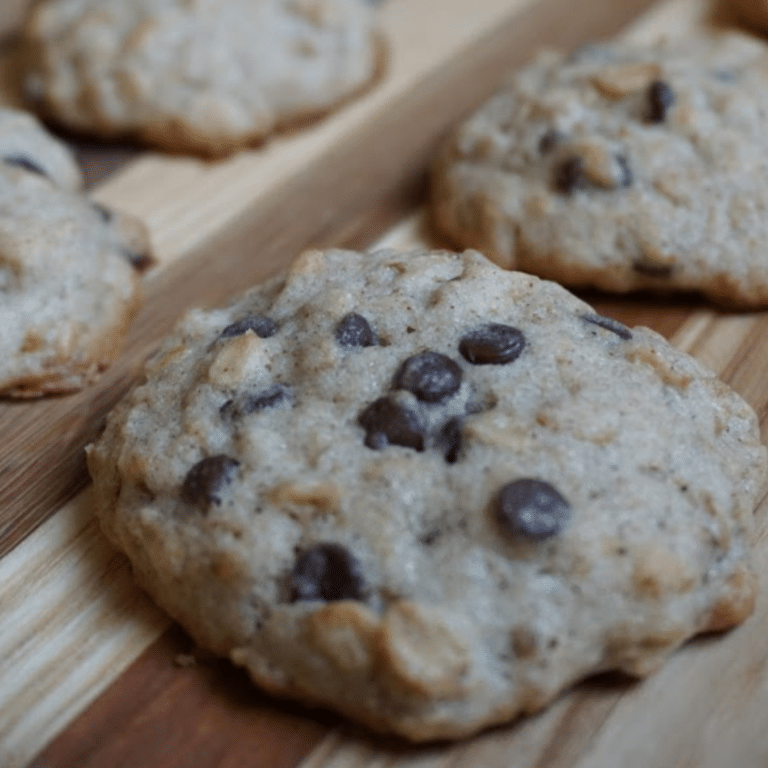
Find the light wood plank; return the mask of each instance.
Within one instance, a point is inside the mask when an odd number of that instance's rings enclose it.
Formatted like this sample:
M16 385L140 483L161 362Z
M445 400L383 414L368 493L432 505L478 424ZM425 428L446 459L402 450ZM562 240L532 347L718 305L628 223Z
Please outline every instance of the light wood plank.
M225 227L255 203L315 160L332 145L342 145L350 134L380 116L394 100L414 88L433 72L474 44L492 29L531 4L533 0L483 0L479 3L467 3L463 0L389 0L381 9L382 29L391 47L384 79L364 97L351 103L332 117L307 130L274 139L264 147L239 153L230 159L215 163L188 158L149 153L99 190L96 197L103 202L117 204L145 220L152 230L154 242L164 263L173 261L205 241L212 231ZM363 173L367 164L361 163L360 169Z
M83 690L93 699L136 658L137 652L155 639L171 622L134 584L126 558L111 547L100 532L90 510L90 492L84 492L0 561L0 764L7 768L21 767L83 707Z

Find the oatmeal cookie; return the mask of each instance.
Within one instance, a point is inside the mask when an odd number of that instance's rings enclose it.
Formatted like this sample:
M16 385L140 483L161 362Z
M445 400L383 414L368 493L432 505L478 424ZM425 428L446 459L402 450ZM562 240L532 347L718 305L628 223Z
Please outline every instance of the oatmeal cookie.
M58 175L47 156L25 152L0 161L0 359L0 396L25 398L74 391L93 381L118 355L130 319L138 309L141 294L138 273L154 261L145 228L137 219L108 210L77 192L59 187L48 177ZM0 155L4 139L0 136Z
M763 246L768 239L767 133L764 128L768 114L764 95L768 86L768 48L758 40L733 33L641 48L624 45L589 46L569 56L546 52L511 78L503 89L457 130L434 164L432 210L434 225L460 246L478 248L504 267L527 271L572 286L591 286L610 291L696 291L728 306L751 307L768 305L768 264Z
M369 3L354 0L51 0L36 4L24 28L27 58L26 90L32 104L45 115L70 128L105 137L131 137L166 150L220 156L261 141L276 130L292 127L324 114L372 83L382 64L382 44L375 27L376 12Z
M756 589L750 554L753 509L767 463L751 407L698 363L646 328L630 328L602 315L555 283L499 268L478 253L330 251L303 254L289 272L240 298L227 308L189 313L148 364L144 377L110 415L103 437L87 449L97 515L107 536L130 557L138 582L203 645L241 664L266 691L332 707L372 727L416 740L458 737L546 706L565 687L591 673L613 669L646 676L692 634L736 625L751 613Z

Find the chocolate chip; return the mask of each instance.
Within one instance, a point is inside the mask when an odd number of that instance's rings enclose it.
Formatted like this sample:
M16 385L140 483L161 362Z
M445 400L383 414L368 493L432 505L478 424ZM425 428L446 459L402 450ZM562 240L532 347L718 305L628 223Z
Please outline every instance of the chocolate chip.
M22 155L9 155L2 158L3 162L9 165L21 168L46 178L50 178L47 172L42 167L26 156Z
M276 384L255 393L246 393L224 403L220 410L220 414L225 418L236 420L253 413L278 406L292 401L292 394L289 388L280 384Z
M584 186L586 182L585 169L585 163L584 159L578 156L570 156L555 164L553 182L556 190L564 194L571 194L577 189Z
M545 155L552 151L560 140L560 134L555 128L549 127L542 135L539 140L538 147L540 154Z
M454 360L443 354L427 350L405 360L396 374L392 385L398 389L404 389L411 392L421 401L431 403L438 403L446 400L456 393L462 382L462 371L460 367Z
M109 209L103 205L92 200L91 204L93 208L99 215L104 223L110 223L114 218L114 213Z
M665 121L669 110L675 100L675 96L674 92L669 84L662 80L655 80L649 85L647 93L649 108L648 118L651 123L660 123Z
M443 452L444 458L447 463L451 464L456 462L462 446L461 418L457 417L453 417L446 422L441 429L438 436L438 443Z
M462 356L469 362L476 365L491 364L505 364L516 360L522 352L526 343L524 334L517 328L507 325L496 323L489 323L473 330L461 338L459 345L459 350Z
M219 338L229 338L237 336L251 330L261 338L268 338L274 335L277 331L277 325L271 318L264 316L253 315L244 318L226 327L220 334Z
M186 503L205 508L212 504L220 504L222 491L235 477L240 462L230 457L222 454L206 458L191 467L183 483L181 491L181 497Z
M338 324L335 334L337 342L342 346L347 347L366 347L378 345L378 340L377 336L366 319L361 315L357 313L348 313Z
M661 278L666 278L670 277L673 271L673 266L669 264L661 264L640 260L635 260L632 264L632 268L639 273L650 277Z
M138 253L124 248L121 252L131 265L135 269L139 272L143 272L155 265L156 259L150 253Z
M625 155L616 155L616 161L620 170L619 186L624 188L629 187L634 183L634 176L628 160Z
M497 510L498 518L506 532L512 535L533 539L542 539L560 533L569 522L572 514L571 506L552 485L544 481L528 478L524 478L505 485L500 491L497 501Z
M425 424L420 414L391 398L384 397L378 399L365 408L358 417L358 423L366 430L365 445L375 450L385 449L388 445L398 445L412 448L418 451L424 451Z
M626 326L616 320L594 313L585 313L579 316L581 320L598 326L615 334L624 340L628 340L632 338L632 334Z
M365 583L359 561L344 546L334 543L321 543L304 552L297 560L289 578L292 601L315 600L329 601L349 599L362 600L365 596Z

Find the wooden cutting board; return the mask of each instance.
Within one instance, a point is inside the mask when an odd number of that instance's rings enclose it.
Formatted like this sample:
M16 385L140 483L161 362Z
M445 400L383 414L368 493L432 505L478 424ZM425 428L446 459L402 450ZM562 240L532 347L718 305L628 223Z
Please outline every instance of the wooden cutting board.
M690 642L656 676L637 684L606 675L580 685L545 712L460 743L416 748L372 736L332 715L267 698L253 688L238 669L195 652L188 639L133 585L125 559L105 542L90 515L88 481L82 450L163 334L187 306L216 303L287 265L304 247L433 244L421 221L427 162L444 133L491 92L503 74L544 44L571 48L589 40L621 33L637 38L686 33L705 22L730 23L721 9L702 6L703 0L568 0L389 0L382 8L383 24L392 46L387 76L368 95L317 126L215 164L152 153L125 146L74 142L95 199L141 216L148 223L161 264L146 280L147 304L133 326L124 355L99 383L80 394L33 403L0 403L0 751L0 768L188 767L339 768L768 768L768 641L768 599L761 598L754 617L729 635ZM768 313L727 314L695 300L583 294L599 310L629 325L648 324L715 370L754 406L763 421L768 407ZM13 40L0 57L2 89L15 100ZM760 568L768 574L768 520L764 503L758 507ZM22 2L13 0L0 21L0 34L15 27Z

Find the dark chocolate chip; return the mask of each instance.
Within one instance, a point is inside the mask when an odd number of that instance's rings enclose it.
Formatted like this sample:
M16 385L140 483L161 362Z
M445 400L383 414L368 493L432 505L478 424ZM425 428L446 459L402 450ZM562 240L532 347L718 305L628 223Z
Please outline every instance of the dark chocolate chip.
M517 359L522 352L526 343L524 334L518 328L498 323L489 323L473 330L462 337L459 344L459 351L466 360L475 365L492 364L504 364L512 362Z
M250 414L290 402L292 398L291 390L286 386L279 384L275 384L264 390L254 393L246 393L224 403L220 410L222 417L234 420L239 419Z
M320 543L303 553L297 560L289 578L292 601L314 600L331 601L348 599L361 600L365 598L365 583L359 561L344 546L334 543Z
M560 140L560 134L555 128L549 127L542 135L539 140L538 147L540 154L545 155L552 151Z
M205 508L212 504L221 504L221 495L225 488L235 477L240 462L230 457L222 454L206 458L194 465L188 472L181 489L181 497L186 503Z
M104 223L109 223L113 221L114 217L114 213L109 209L103 205L92 200L91 204L93 208L97 211L101 218Z
M461 419L458 417L453 417L446 422L442 427L438 436L438 443L443 452L444 457L446 462L451 464L457 461L462 445L462 440Z
M274 335L277 331L277 325L270 317L253 315L244 318L226 327L221 333L219 338L229 338L237 336L251 330L261 338L268 338Z
M650 277L661 278L666 278L670 277L673 271L673 265L661 264L640 260L635 260L632 264L632 268L639 273Z
M525 478L506 484L500 491L497 501L497 514L503 529L510 535L533 539L543 539L560 533L570 521L572 510L569 504L553 486L546 482L537 479Z
M647 95L649 107L648 118L651 123L660 123L665 121L669 110L675 100L675 96L674 92L669 84L662 80L655 80L648 87Z
M456 393L461 385L462 377L462 369L454 360L443 354L427 350L405 360L396 374L392 385L398 389L404 389L411 392L421 401L431 403L437 403L445 401Z
M584 159L578 156L569 156L556 164L554 170L553 182L556 190L564 194L571 194L577 189L584 186L586 182L585 171L585 163Z
M398 445L412 448L418 451L424 451L425 424L423 419L419 413L388 397L378 399L365 408L358 417L358 423L366 430L365 445L375 450L385 449L388 445Z
M629 187L634 183L634 175L627 159L625 155L617 155L616 160L620 170L619 186L624 188Z
M347 347L366 347L378 345L378 338L365 317L357 313L348 313L338 324L335 334L337 342L342 346Z
M22 155L9 155L2 158L4 163L21 168L46 178L50 178L47 172L42 167L26 156Z
M140 253L124 248L121 252L131 265L135 269L139 272L144 272L156 264L156 259L150 253Z
M632 333L625 325L611 318L594 313L585 313L580 315L580 319L584 321L598 326L615 334L624 340L628 340L632 338Z

